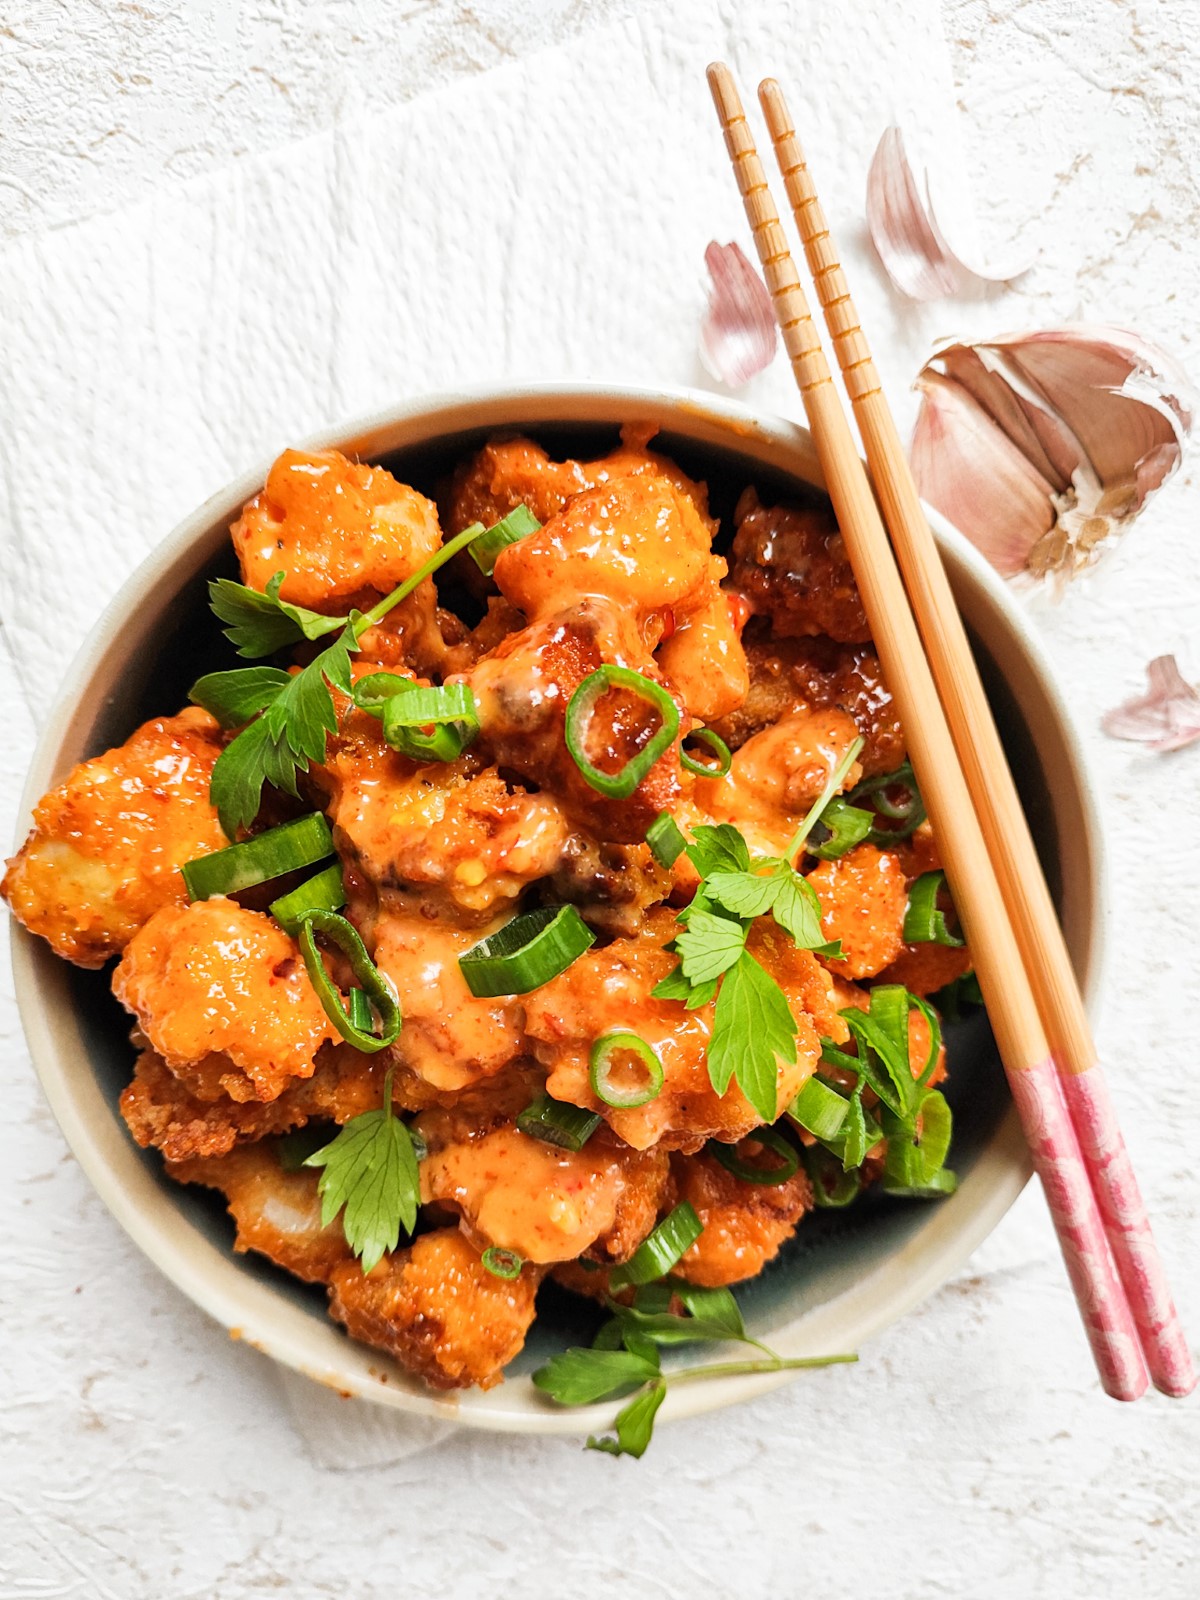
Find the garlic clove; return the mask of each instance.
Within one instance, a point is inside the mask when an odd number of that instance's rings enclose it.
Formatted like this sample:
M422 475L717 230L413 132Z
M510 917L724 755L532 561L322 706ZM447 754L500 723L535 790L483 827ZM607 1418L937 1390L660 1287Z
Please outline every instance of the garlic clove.
M918 436L930 432L923 416L936 390L930 378L951 382L975 414L969 430L961 404L952 415L941 399L939 429L971 432L977 461L958 451L963 482L948 485L946 465L932 461L926 444L912 462L919 489L941 510L950 497L970 508L994 495L995 465L990 446L979 444L981 427L1004 440L1024 459L1033 477L1021 481L1025 491L1038 478L1045 484L1046 505L1032 506L1028 492L1014 496L1000 556L991 517L976 511L961 528L1005 574L1011 576L1019 542L1025 540L1024 566L1035 576L1066 576L1093 563L1176 468L1194 416L1190 385L1178 365L1160 349L1132 334L1103 326L1074 325L970 343L951 343L939 348L916 379L923 397Z
M712 378L732 388L742 387L771 363L777 347L777 330L771 299L765 284L736 242L722 245L713 240L704 252L711 280L708 305L700 327L699 356Z
M868 171L866 209L868 229L878 255L895 286L912 299L926 301L954 294L960 287L963 273L988 281L1007 281L1029 269L1036 256L1027 256L1003 265L988 265L979 257L972 259L960 240L951 237L960 231L957 220L951 225L947 219L956 216L955 207L942 197L935 204L933 179L927 170L920 184L908 155L902 130L894 126L886 129L877 146Z
M934 231L905 150L903 135L898 127L888 127L879 142L868 170L866 208L867 226L878 256L895 285L911 299L927 301L956 293L960 283L951 260Z
M981 408L966 388L926 367L918 379L922 402L910 449L911 466L921 495L959 529L1004 576L1014 576L1025 569L1032 545L1053 528L1052 485Z
M1183 678L1172 654L1153 659L1147 666L1148 691L1145 695L1136 697L1107 713L1101 723L1103 730L1112 737L1144 744L1152 750L1165 752L1182 748L1200 738L1200 693Z

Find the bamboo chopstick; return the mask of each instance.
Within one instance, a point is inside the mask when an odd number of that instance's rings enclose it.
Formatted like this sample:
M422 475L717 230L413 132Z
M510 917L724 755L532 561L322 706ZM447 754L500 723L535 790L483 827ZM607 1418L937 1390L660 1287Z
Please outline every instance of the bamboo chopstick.
M1065 941L970 646L828 228L779 85L769 78L759 86L759 97L811 273L861 433L868 465L934 676L1054 1056L1115 1261L1132 1310L1152 1380L1163 1393L1183 1397L1196 1385L1193 1364L1107 1087Z
M880 515L829 371L731 74L724 65L713 64L707 76L772 301L876 647L902 720L917 781L933 822L1015 1102L1047 1200L1102 1384L1114 1398L1136 1399L1148 1384L1129 1307L1113 1270L1099 1213L995 874Z

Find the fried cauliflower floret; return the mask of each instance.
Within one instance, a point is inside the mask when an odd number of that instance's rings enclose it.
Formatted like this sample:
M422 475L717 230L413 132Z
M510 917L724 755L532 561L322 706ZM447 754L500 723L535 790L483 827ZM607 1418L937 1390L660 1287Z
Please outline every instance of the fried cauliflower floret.
M933 941L914 944L904 944L897 956L878 976L881 983L901 984L915 994L926 996L933 994L973 969L973 960L969 948L940 945Z
M607 456L588 462L575 460L553 461L542 447L525 437L491 440L455 473L443 504L445 526L451 535L478 521L491 526L520 505L525 505L543 525L556 515L573 495L604 485L622 477L646 473L665 477L692 500L700 517L707 517L706 487L687 478L673 462L644 448L654 432L652 428L623 428L621 445Z
M748 1183L729 1172L710 1154L671 1157L675 1203L686 1201L695 1208L704 1230L673 1270L688 1282L707 1287L728 1285L754 1277L792 1235L799 1220L812 1204L812 1189L803 1167L780 1184ZM737 1155L752 1165L761 1162L761 1148L751 1139L740 1143Z
M472 995L460 970L458 958L507 919L472 930L455 928L419 915L385 909L376 922L374 958L381 971L391 979L399 995L403 1019L401 1032L391 1052L395 1060L437 1091L461 1090L493 1076L523 1053L520 1003L510 997L478 998Z
M569 830L560 809L551 797L510 786L471 751L456 761L415 763L387 746L377 718L354 711L343 721L341 738L317 778L332 797L328 812L342 854L351 854L368 878L380 888L420 888L425 904L438 903L485 919L516 898L529 883L551 873L558 864Z
M662 1151L637 1152L596 1134L578 1151L570 1151L529 1136L510 1124L447 1138L447 1122L458 1120L432 1111L418 1118L417 1125L431 1152L421 1168L421 1201L453 1207L461 1214L464 1228L481 1249L492 1243L515 1251L526 1260L545 1263L574 1259L587 1250L612 1260L624 1259L652 1227L667 1180L668 1157Z
M871 635L840 531L830 508L824 503L807 507L762 506L753 487L744 491L735 511L736 533L733 546L732 580L758 612L770 618L775 634L781 638L824 634L842 643L866 643Z
M554 899L576 904L589 924L608 933L630 935L636 933L647 908L665 900L672 890L672 874L657 864L647 845L601 843L580 832L570 834L549 882Z
M275 573L284 572L280 593L285 600L322 612L347 612L353 604L364 610L408 578L440 548L441 537L435 504L379 467L353 462L336 450L313 452L286 450L273 464L262 492L249 501L230 531L246 585L263 592ZM391 663L412 659L424 664L436 663L442 652L433 584L424 584L391 611L383 623L363 634L360 645L369 659Z
M455 1227L423 1234L409 1247L384 1258L367 1276L356 1261L343 1264L333 1272L330 1312L354 1338L391 1354L401 1365L436 1389L495 1386L504 1368L520 1351L533 1318L540 1269L527 1263L516 1280L501 1279L486 1270L477 1251Z
M654 985L673 970L677 959L662 947L679 931L673 918L666 910L649 912L643 933L588 952L556 979L526 997L526 1028L538 1059L550 1070L546 1087L551 1096L600 1113L624 1142L643 1151L660 1142L664 1149L697 1150L709 1137L735 1143L761 1120L735 1083L721 1097L711 1088L706 1058L714 1008L710 1005L689 1012L681 1002L653 998ZM828 979L812 956L762 920L753 931L750 948L787 994L798 1025L796 1064L779 1063L777 1105L781 1111L813 1072L821 1050L818 1036L841 1024L829 1003ZM621 1109L604 1105L591 1092L588 1069L593 1041L617 1024L643 1038L658 1055L665 1075L661 1093L641 1107Z
M174 717L153 719L139 728L125 744L74 768L63 783L45 795L34 810L34 826L20 852L11 861L0 889L18 920L49 942L57 954L83 967L98 967L121 950L158 909L187 900L180 865L227 843L208 798L211 773L222 747L219 729L208 713L192 707Z
M714 586L709 595L679 617L672 613L673 630L658 647L655 658L662 673L681 697L691 715L707 725L740 707L749 689L749 671L740 633L747 612L744 602Z
M320 1045L337 1037L319 1002L294 941L271 918L221 897L183 907L168 906L157 912L130 942L113 977L113 994L137 1017L142 1033L172 1071L193 1067L215 1053L228 1057L229 1070L218 1079L223 1090L235 1100L275 1100L294 1079L311 1077Z
M473 668L468 679L474 694L483 736L500 768L515 771L555 797L572 823L603 841L640 844L658 811L672 807L684 788L676 745L657 760L630 797L609 800L588 785L564 743L567 705L582 681L604 663L629 667L651 678L658 676L632 616L604 598L585 597L573 606L508 637ZM620 689L600 697L591 719L586 748L588 758L602 770L616 771L640 750L658 728L658 721L642 701Z
M328 1283L343 1263L362 1274L346 1243L339 1220L322 1227L317 1171L306 1169L289 1172L282 1169L273 1140L242 1146L223 1156L167 1162L166 1171L177 1181L202 1185L223 1192L237 1229L234 1247L240 1254L254 1250L307 1282Z
M147 1049L139 1055L133 1079L122 1093L119 1109L137 1144L159 1148L168 1160L220 1156L237 1145L290 1131L314 1118L342 1123L381 1104L382 1074L375 1058L345 1046L326 1046L319 1052L314 1073L270 1102L232 1100L221 1088L221 1079L235 1071L228 1057L214 1054L186 1072L186 1081L172 1073L156 1053Z
M782 851L858 735L855 724L847 714L834 708L795 714L753 736L734 754L730 771L722 778L696 780L695 801L715 822L729 822L738 827L754 850L773 855ZM856 760L847 773L841 788L853 787L860 769Z
M827 940L842 940L843 960L836 962L837 975L850 978L874 977L899 955L903 943L902 928L907 906L907 889L902 865L896 855L863 843L838 859L824 862L807 876L807 882L816 893L822 909L822 930Z
M859 759L864 777L895 770L905 759L905 744L902 730L875 651L865 644L840 645L827 638L784 639L772 637L763 619L756 619L742 636L748 674L748 691L736 710L709 724L735 750L754 735L796 712L833 706L851 716L865 742Z

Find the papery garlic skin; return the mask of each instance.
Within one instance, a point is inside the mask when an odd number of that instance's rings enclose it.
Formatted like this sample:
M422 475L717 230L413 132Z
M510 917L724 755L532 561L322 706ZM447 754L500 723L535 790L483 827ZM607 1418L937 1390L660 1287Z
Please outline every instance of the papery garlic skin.
M902 130L894 125L884 131L873 155L867 176L866 213L868 230L880 260L895 286L910 298L924 302L958 293L964 277L975 277L987 281L1009 281L1031 268L1037 253L1000 265L990 265L979 258L969 259L961 243L952 242L953 230L945 219L953 213L947 205L935 206L933 181L927 170L920 182L909 159Z
M915 380L923 399L910 451L915 479L922 496L949 518L1004 575L1067 578L1095 563L1178 466L1193 420L1192 387L1176 363L1157 347L1128 332L1103 326L1072 325L971 343L949 343L940 347Z
M1110 737L1141 743L1153 750L1163 752L1180 749L1200 739L1200 693L1183 678L1173 654L1153 659L1147 666L1148 691L1107 713L1102 719L1101 727Z
M705 257L711 280L708 305L700 326L699 353L702 364L714 379L734 389L744 386L772 361L777 347L777 328L770 295L763 280L737 243L720 244L713 240L706 248Z

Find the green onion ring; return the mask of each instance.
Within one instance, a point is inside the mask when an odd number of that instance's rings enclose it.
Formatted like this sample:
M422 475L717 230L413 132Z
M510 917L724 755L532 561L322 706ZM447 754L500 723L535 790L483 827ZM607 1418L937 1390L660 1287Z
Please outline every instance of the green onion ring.
M270 912L286 931L295 936L304 917L314 910L339 911L346 902L341 861L333 863L286 895L280 897L270 904Z
M815 1205L823 1209L840 1209L851 1203L861 1191L862 1182L856 1170L846 1171L839 1160L818 1144L805 1150L803 1157L804 1165L812 1186Z
M202 901L217 895L229 895L313 864L331 855L334 848L329 824L322 813L314 812L235 844L184 863L181 870L190 901Z
M572 1151L579 1151L600 1125L600 1116L569 1103L556 1101L543 1092L516 1117L516 1126L523 1134Z
M675 742L681 714L673 699L662 686L634 670L605 663L585 678L572 695L566 712L565 739L568 750L585 781L595 790L609 798L624 799L631 795L655 763ZM643 748L616 773L607 773L596 767L587 756L584 749L596 703L611 688L626 689L660 714L660 726Z
M687 847L685 837L670 813L664 809L655 819L646 832L645 841L658 865L669 870Z
M883 816L901 825L892 829L872 827L867 841L881 848L910 836L926 819L926 809L917 787L911 763L906 762L892 772L875 775L861 781L846 797L851 804L870 798L874 809ZM888 798L886 792L890 787L904 787L909 793L908 801L899 803Z
M467 684L456 683L432 687L411 686L385 700L381 708L384 736L387 743L411 759L447 762L455 759L478 737L479 723L473 692Z
M782 1159L783 1165L776 1167L755 1166L743 1161L736 1153L736 1146L710 1141L706 1148L722 1167L742 1181L757 1185L774 1186L787 1182L798 1170L800 1158L793 1144L773 1127L761 1127L745 1137L761 1144Z
M800 1127L819 1139L833 1139L840 1133L849 1110L849 1100L814 1075L809 1078L787 1108L787 1115Z
M908 944L931 943L952 947L963 947L965 940L950 933L944 913L937 906L938 897L946 882L944 870L936 870L921 874L910 887L902 931L903 940Z
M610 1272L609 1283L612 1290L648 1283L669 1273L700 1236L704 1227L690 1203L684 1201L675 1207L654 1229L638 1247L630 1259Z
M485 1269L494 1276L505 1281L512 1281L519 1277L525 1260L516 1252L505 1247L491 1246L482 1252L481 1261Z
M482 573L489 578L493 576L496 559L504 548L534 532L539 531L542 525L525 504L520 504L480 535L470 546L470 554Z
M362 1053L374 1053L389 1046L399 1034L402 1018L398 998L390 981L373 962L358 932L346 918L335 912L314 910L304 918L299 935L299 944L310 980L327 1016L344 1039ZM357 1026L343 1004L340 994L327 972L315 939L318 932L337 946L349 963L356 979L379 1017L381 1032L377 1034Z
M589 1081L593 1092L604 1104L617 1109L632 1109L646 1104L658 1096L663 1086L663 1069L660 1058L651 1045L635 1033L628 1031L615 1031L599 1037L592 1046L589 1059ZM647 1075L645 1085L624 1094L613 1087L610 1076L615 1056L624 1050L637 1056Z
M681 739L679 753L682 766L691 773L702 777L721 778L729 773L732 761L732 754L727 744L713 731L700 724L695 726ZM707 746L717 756L717 764L713 766L690 756L684 748L686 740L694 739Z
M473 996L489 997L525 994L545 984L564 971L595 942L595 937L573 905L545 907L521 914L471 948L459 958L459 968Z

